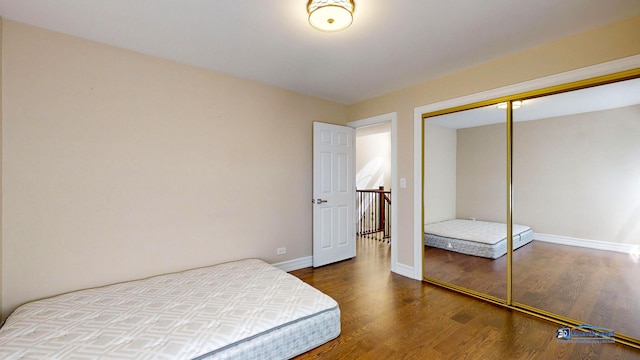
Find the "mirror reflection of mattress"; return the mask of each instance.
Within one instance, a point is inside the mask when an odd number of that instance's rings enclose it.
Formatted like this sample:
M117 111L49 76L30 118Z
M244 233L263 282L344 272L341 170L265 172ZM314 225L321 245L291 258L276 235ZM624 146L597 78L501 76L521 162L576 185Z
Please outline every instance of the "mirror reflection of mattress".
M443 221L425 225L425 245L465 254L495 259L500 257L506 254L506 243L507 225L503 223L483 221L458 219ZM513 224L513 236L514 250L532 241L533 239L533 231L529 226Z

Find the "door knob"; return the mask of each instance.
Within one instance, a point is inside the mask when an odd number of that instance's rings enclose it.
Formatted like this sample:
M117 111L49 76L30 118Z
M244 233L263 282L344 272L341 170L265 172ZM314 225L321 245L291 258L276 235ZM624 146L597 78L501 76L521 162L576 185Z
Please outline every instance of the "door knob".
M319 199L315 199L317 200L312 200L312 203L319 204L326 203L327 201L328 200Z

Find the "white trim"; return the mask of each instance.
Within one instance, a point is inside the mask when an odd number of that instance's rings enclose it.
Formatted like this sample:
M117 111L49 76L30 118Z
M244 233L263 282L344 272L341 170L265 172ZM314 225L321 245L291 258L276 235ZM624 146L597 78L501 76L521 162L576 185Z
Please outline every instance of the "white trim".
M624 253L631 254L637 251L638 245L631 244L615 243L595 240L591 240L548 234L534 233L534 240L564 245L574 246L587 248L600 250L604 250Z
M274 266L284 271L288 272L304 268L311 267L313 264L313 258L314 257L310 256L300 258L272 264Z
M400 263L396 264L396 269L395 273L410 278L418 280L422 280L422 276L419 278L415 278L414 271L415 267L410 266L403 264Z
M391 258L390 271L397 272L398 258L397 244L398 240L398 200L398 192L397 185L399 184L398 177L398 167L397 169L398 160L397 153L398 155L397 147L398 143L397 138L397 113L393 112L372 117L350 122L346 125L355 128L363 127L387 122L391 122L391 197L391 235Z
M397 112L393 112L363 119L350 122L346 125L351 127L356 128L364 127L378 124L388 122L393 122L393 118L397 119Z
M421 131L422 114L477 102L525 92L595 77L632 69L640 67L640 54L629 57L558 74L486 91L474 94L414 108L414 177L416 183L414 187L414 259L422 259L422 242L423 242L421 213L423 198L421 182L422 182L422 135Z
M423 198L423 188L422 184L423 178L422 147L423 139L422 112L418 113L417 107L414 113L414 186L414 273L413 278L421 280L424 278L423 271L423 258L424 254L423 247L423 216L422 212ZM416 242L415 239L420 239ZM420 199L419 202L415 200Z
M414 114L418 112L420 116L426 113L497 98L568 83L610 74L636 68L640 66L640 55L636 55L605 63L549 76L482 92L448 100L415 108Z

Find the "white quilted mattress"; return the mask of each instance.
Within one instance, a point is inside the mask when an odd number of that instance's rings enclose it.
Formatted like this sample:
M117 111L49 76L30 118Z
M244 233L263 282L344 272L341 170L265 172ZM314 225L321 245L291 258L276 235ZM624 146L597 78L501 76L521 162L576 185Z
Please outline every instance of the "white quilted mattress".
M507 225L503 223L490 222L484 221L457 219L449 220L425 225L425 233L450 238L472 241L493 245L505 239L507 232ZM513 224L512 230L513 236L532 229L527 226Z
M235 344L245 345L247 339L282 333L282 329L316 317L333 318L323 342L338 336L340 329L338 304L331 298L293 276L257 259L250 259L92 289L83 290L25 304L14 311L0 330L0 359L191 359L218 355L221 350L232 349ZM303 344L297 352L304 352L312 347ZM254 350L256 356L264 355L263 349ZM317 333L318 329L310 329L309 333Z

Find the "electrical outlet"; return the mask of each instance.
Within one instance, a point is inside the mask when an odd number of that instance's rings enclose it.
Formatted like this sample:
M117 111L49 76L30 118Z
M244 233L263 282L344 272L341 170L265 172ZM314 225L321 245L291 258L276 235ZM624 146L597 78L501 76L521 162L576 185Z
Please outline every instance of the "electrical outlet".
M276 251L277 255L281 255L286 254L286 247L281 247L276 249L278 250Z

